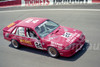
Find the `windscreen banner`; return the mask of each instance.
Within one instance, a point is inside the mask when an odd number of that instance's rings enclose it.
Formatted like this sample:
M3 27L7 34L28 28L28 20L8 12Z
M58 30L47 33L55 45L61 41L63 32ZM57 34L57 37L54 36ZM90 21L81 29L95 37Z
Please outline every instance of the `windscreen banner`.
M21 4L22 2L21 6L42 6L53 5L53 0L21 0Z

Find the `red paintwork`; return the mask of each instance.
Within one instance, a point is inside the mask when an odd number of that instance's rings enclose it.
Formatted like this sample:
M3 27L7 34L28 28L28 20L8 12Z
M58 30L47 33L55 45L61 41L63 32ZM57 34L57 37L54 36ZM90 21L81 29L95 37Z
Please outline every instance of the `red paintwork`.
M8 6L21 5L21 0L15 0L13 1L4 1L0 2L0 7Z
M100 3L100 0L92 0L93 3Z
M18 26L22 26L27 27L34 28L46 20L48 19L44 18L35 18L31 17L33 18L28 18L22 21L18 24L16 25ZM36 23L33 23L33 20L40 20ZM28 23L29 21L29 25ZM25 22L26 22L26 23L25 24Z
M82 33L81 31L71 28L62 26L60 26L48 35L43 38L39 37L39 36L35 30L36 25L37 26L46 20L48 19L44 18L28 18L22 21L20 20L14 22L14 26L13 24L12 26L8 28L9 27L5 27L3 30L3 34L5 39L11 41L11 39L15 39L16 40L23 45L35 48L37 47L35 46L34 42L40 42L42 46L42 49L40 50L47 50L48 47L51 46L57 49L57 50L61 56L69 57L73 55L81 49L83 47L79 47L83 45L84 45L85 41L85 37ZM24 28L28 27L34 30L37 35L40 39L41 40L29 38L27 37L23 37L13 34L11 34L12 31L15 27L21 27L19 26L24 27L26 27ZM72 34L68 37L64 37L63 34L66 32ZM69 46L70 45L71 45L70 49L65 50L65 48ZM11 33L10 34L8 37L4 36L8 34L7 33ZM29 42L27 43L23 43L19 40L25 40L22 42ZM55 32L59 29L59 30L56 34ZM36 22L37 23L33 22L34 21L36 21ZM71 44L76 43L73 45ZM39 20L37 21L35 20ZM30 43L31 41L31 45ZM52 34L53 33L55 34Z

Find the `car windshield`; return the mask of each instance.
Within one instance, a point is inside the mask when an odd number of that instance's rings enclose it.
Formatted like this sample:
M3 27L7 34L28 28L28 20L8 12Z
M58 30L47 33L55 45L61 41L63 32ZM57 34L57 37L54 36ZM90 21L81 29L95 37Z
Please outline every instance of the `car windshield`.
M41 24L36 27L35 29L39 36L42 38L46 36L60 26L56 23L50 20L47 20L45 21Z

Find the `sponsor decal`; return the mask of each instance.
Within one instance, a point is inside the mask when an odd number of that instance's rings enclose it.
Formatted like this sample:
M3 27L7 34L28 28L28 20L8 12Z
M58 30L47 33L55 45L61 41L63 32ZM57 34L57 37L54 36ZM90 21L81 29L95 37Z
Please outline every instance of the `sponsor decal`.
M30 41L22 39L20 39L20 42L25 43L31 45L33 44L30 42Z
M52 37L51 38L49 34L48 38L49 36L49 40L51 40L57 38L58 38L58 36Z
M7 26L8 28L16 24L14 23L12 23Z
M72 38L71 36L70 43L71 43L77 39L78 36L79 38L80 34L74 34ZM71 41L71 39L72 39L72 40Z
M76 33L72 34L73 35L69 37L66 41L67 42L68 42L72 43L76 38L80 36L81 35L75 32Z
M51 44L53 45L57 45L60 46L58 45L62 46L62 44L51 41Z
M76 37L79 37L81 35L79 34L78 33Z
M70 42L71 43L77 39L75 36Z
M93 1L91 0L53 0L54 4L56 5L60 4L64 4L71 3L69 4L74 3L88 3L88 1Z
M36 6L49 5L53 5L53 0L21 0L22 2L22 6Z

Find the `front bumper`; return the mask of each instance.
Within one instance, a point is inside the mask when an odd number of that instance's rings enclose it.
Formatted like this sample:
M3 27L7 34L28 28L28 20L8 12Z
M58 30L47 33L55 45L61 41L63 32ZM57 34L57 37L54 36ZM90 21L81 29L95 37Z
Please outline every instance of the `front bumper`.
M68 50L60 50L59 52L61 56L67 57L71 57L72 56L80 50L82 50L80 49L84 46L85 42L85 35L80 42L76 43L77 44L70 49Z

